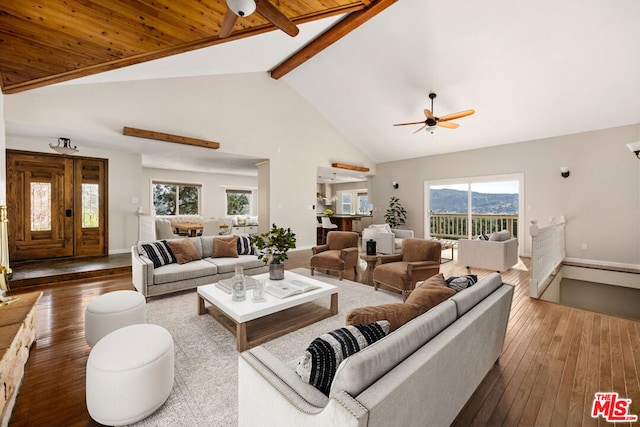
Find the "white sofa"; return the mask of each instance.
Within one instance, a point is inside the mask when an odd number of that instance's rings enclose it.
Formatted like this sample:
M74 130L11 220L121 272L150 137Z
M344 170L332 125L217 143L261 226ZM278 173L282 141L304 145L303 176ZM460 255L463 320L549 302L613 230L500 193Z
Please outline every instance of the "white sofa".
M442 426L450 425L501 354L514 290L513 285L503 284L499 274L493 273L471 287L459 292L430 310L408 322L385 337L346 359L338 366L328 397L296 375L294 364L282 362L261 346L242 352L239 358L239 426L276 425L280 427L315 426Z
M506 271L518 263L518 239L510 237L510 233L504 232L493 233L489 240L479 239L462 239L458 240L458 264L469 267L474 267L501 272ZM499 237L491 237L497 235L501 233Z
M205 284L213 283L221 279L232 277L235 273L235 265L242 265L246 276L267 272L269 267L255 255L240 255L236 258L230 257L212 258L216 237L210 236L189 237L202 259L182 264L173 263L154 268L153 262L149 258L141 254L140 247L136 246L131 247L132 261L132 278L135 288L146 297L156 296L193 288Z
M388 254L399 253L401 250L403 238L414 237L414 232L410 230L391 229L388 224L373 224L362 231L362 251L366 253L366 242L372 239L376 241L376 251L381 254Z

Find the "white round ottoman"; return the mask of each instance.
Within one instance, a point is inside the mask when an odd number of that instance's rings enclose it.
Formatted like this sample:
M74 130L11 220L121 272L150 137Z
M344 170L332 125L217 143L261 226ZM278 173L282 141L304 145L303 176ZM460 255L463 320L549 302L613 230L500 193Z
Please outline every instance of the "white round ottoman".
M86 401L89 414L96 421L102 424L113 426L126 425L140 420L150 415L164 403L171 393L174 379L174 344L170 333L160 326L151 324L137 324L118 329L105 336L93 347L87 360L86 377Z
M124 290L107 293L99 296L88 304L85 313L85 337L86 341L90 346L94 346L100 339L116 329L135 324L146 323L146 301L143 295L136 291Z

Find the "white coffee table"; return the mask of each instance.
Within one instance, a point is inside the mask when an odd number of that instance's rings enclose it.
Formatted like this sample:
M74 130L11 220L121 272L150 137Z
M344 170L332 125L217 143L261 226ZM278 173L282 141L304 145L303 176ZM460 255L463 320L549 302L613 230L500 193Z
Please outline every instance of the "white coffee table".
M252 291L247 291L247 298L241 302L232 301L231 295L220 289L214 284L205 285L197 287L198 307L198 314L202 315L208 312L226 328L236 336L238 351L242 351L334 315L338 313L338 287L288 271L285 271L285 280L298 280L315 284L320 288L305 293L280 299L265 292L266 302L252 302ZM325 297L330 297L330 307L326 308L312 302ZM265 280L265 288L272 282L282 282L269 280L268 273L252 276L252 278ZM205 302L211 305L205 306Z

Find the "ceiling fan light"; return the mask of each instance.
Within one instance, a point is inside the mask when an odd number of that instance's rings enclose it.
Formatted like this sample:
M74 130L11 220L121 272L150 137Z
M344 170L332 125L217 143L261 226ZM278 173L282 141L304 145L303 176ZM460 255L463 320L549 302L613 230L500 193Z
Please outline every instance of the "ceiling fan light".
M229 8L232 12L241 17L249 16L255 11L256 7L254 0L227 0L226 3Z

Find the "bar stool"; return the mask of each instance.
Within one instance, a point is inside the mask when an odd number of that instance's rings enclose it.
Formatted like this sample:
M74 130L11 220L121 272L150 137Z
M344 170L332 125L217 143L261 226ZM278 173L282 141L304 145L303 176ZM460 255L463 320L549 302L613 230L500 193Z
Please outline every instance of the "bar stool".
M329 217L323 216L325 217L321 217L322 226L323 230L323 244L326 244L326 236L329 231L338 229L338 225L331 223L331 222Z

